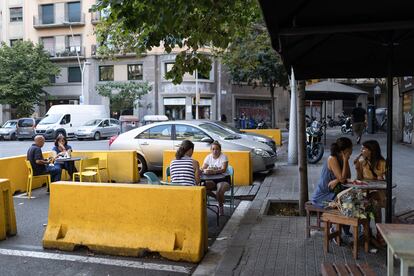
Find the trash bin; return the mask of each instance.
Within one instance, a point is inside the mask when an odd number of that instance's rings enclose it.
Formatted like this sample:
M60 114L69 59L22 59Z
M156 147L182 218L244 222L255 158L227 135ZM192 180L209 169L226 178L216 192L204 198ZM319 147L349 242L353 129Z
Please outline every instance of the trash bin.
M367 132L371 134L374 134L376 131L376 115L375 111L376 107L373 105L368 105L367 110Z

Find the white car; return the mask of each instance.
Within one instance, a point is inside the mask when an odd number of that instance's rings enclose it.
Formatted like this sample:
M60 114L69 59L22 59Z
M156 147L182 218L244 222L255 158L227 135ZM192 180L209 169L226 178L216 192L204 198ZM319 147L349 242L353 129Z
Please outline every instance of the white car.
M99 140L102 138L113 137L111 136L118 135L121 131L120 124L119 120L106 118L107 119L97 119L91 120L87 122L80 127L75 131L75 137L79 140L88 139L92 139Z
M170 121L146 125L129 131L120 135L110 143L110 150L133 150L137 151L139 172L142 174L148 170L162 170L163 162L163 150L176 150L183 140L191 140L195 146L195 150L202 150L209 149L211 144L214 140L218 140L221 144L223 150L235 150L250 151L252 159L254 172L265 171L273 168L276 160L276 155L272 149L267 145L263 143L253 141L231 133L207 121L192 121Z

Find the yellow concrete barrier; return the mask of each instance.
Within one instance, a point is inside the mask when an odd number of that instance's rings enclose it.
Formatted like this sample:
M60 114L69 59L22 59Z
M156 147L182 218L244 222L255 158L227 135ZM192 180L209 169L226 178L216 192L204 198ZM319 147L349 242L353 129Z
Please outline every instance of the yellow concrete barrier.
M28 175L28 170L25 162L26 158L26 155L19 155L21 156L16 156L4 158L0 158L0 178L4 178L9 179L11 186L12 195L17 191L22 192L26 192L26 188ZM38 188L45 184L44 179L35 179L32 185L32 189ZM46 159L49 156L50 152L44 152L43 154Z
M4 240L7 236L11 236L17 233L15 213L11 187L9 179L0 179L0 240Z
M253 184L253 168L250 156L250 152L246 151L222 151L227 156L229 161L229 165L233 166L234 170L234 182L235 186L245 186ZM166 179L166 168L170 165L171 161L175 159L175 155L176 151L169 150L165 150L163 156L163 179ZM194 151L192 158L196 160L202 165L206 156L211 153L209 151Z
M106 160L108 157L108 163L111 180L116 182L123 183L135 183L139 182L140 178L138 171L137 160L137 155L135 151L79 151L75 150L72 154L73 157L80 157L91 158L100 157L100 166L106 166ZM102 182L108 182L108 176L106 170L102 170L101 172ZM75 166L79 169L78 164L80 162L75 162Z
M280 146L282 145L282 141L281 130L279 129L241 129L241 131L252 133L255 133L267 136L274 140L276 144L276 145Z
M86 246L91 250L108 254L128 256L138 256L147 250L153 252L159 252L163 257L173 260L181 260L193 262L199 262L208 248L206 209L206 193L204 187L188 187L156 185L92 183L56 182L51 185L48 222L43 241L43 248L71 251L78 245Z

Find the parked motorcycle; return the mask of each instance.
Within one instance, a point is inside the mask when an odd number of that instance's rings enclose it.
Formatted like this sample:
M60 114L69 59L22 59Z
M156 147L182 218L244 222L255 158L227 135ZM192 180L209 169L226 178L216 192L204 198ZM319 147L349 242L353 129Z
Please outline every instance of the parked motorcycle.
M285 126L288 131L289 129L290 123L290 119L289 118L285 118L285 123L286 121Z
M321 144L321 139L323 135L322 125L319 121L315 120L314 120L309 127L306 128L306 137L307 155L308 163L313 164L317 163L318 162L322 159L324 152L324 147L322 143Z
M256 129L268 129L268 127L265 121L263 120L261 120L257 125Z
M347 117L344 124L342 125L341 130L342 133L345 134L351 133L353 136L353 133L351 117Z

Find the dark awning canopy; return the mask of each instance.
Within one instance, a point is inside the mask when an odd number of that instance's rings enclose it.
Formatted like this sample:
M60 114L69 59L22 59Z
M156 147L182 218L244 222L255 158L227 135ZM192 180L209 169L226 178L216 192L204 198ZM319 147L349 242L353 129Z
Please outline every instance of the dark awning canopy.
M367 95L368 93L359 89L350 86L335 82L329 81L323 81L310 85L306 86L305 90L305 94L306 100L320 100L324 101L333 100L355 100L358 96L363 95Z
M340 78L384 77L388 75L388 57L392 57L392 64L393 76L401 76L414 75L414 1L400 0L391 1L357 0L342 1L322 0L315 1L303 0L277 1L279 0L260 0L264 16L271 38L273 47L279 52L288 71L293 67L297 79ZM390 55L390 44L392 44L393 54Z

